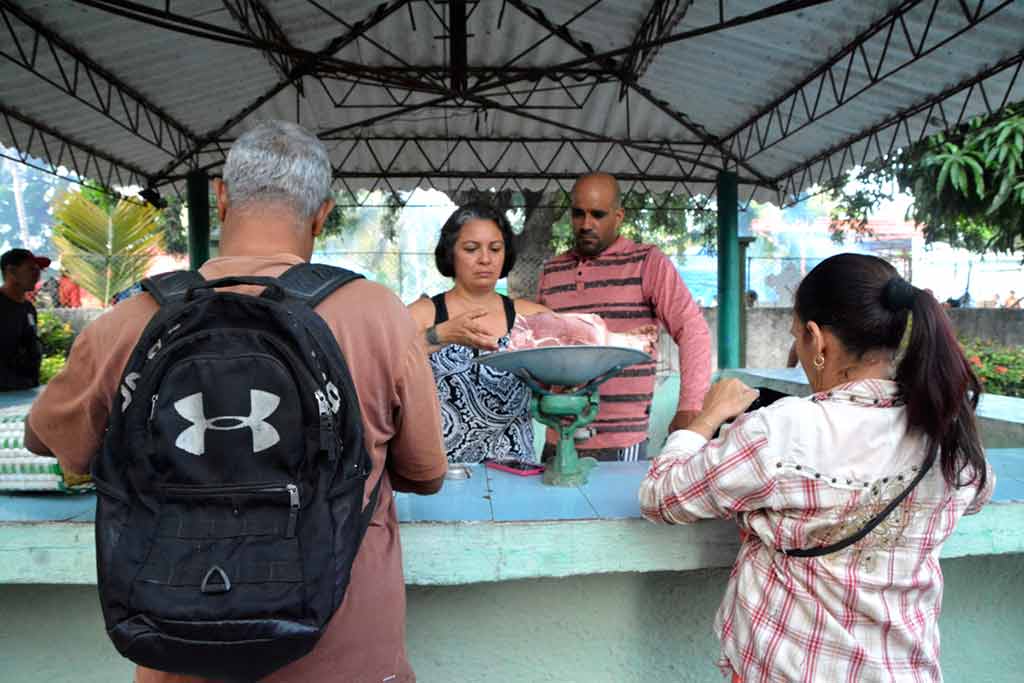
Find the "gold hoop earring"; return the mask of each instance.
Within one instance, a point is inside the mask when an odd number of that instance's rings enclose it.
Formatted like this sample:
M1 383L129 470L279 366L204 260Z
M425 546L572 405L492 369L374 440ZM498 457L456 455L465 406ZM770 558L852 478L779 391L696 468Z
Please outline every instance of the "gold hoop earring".
M813 367L819 371L823 370L825 364L825 360L823 354L818 354L813 361Z

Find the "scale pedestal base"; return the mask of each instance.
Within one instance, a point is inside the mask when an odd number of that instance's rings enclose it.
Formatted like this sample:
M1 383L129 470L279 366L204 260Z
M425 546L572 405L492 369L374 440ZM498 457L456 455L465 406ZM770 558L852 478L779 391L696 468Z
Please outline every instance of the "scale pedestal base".
M597 417L599 404L599 394L596 388L590 394L553 394L535 395L531 400L531 411L535 419L556 431L559 435L555 457L546 464L543 478L544 484L567 487L578 486L587 482L590 470L598 463L594 458L579 458L575 447L574 438L576 430L591 423Z
M550 465L545 470L543 474L543 484L564 487L573 487L585 484L587 483L590 470L597 465L597 460L590 457L578 458L576 471L572 472L563 472Z

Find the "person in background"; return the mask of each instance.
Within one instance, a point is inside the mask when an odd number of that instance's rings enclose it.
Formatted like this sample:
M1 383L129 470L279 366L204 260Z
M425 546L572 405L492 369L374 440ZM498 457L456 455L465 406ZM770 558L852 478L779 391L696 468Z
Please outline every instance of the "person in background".
M1009 293L1004 303L1004 308L1012 309L1013 308L1022 308L1022 299L1016 296L1015 290L1009 290Z
M974 414L982 387L963 354L947 316L933 296L903 280L890 264L874 256L841 253L818 264L797 288L792 330L799 359L815 394L804 399L791 397L742 415L758 394L735 378L714 384L689 429L673 432L639 488L641 511L648 520L677 524L712 518L735 518L744 538L714 623L721 643L721 668L735 681L941 681L938 626L943 590L939 553L962 515L978 512L991 496L995 479L986 461ZM896 355L911 313L914 319L908 348L897 363ZM716 440L707 440L721 424L740 415Z
M752 289L748 289L745 294L745 303L748 308L756 307L759 297L756 291Z
M42 270L49 266L50 259L32 254L29 250L16 248L5 252L0 258L0 267L3 277L3 283L0 287L0 391L29 389L39 385L39 375L42 358L42 348L38 335L37 312L32 302L28 300L28 294L34 291Z
M409 309L420 328L433 372L441 405L444 442L449 461L455 463L476 463L486 459L511 459L535 461L532 426L529 408L531 392L518 378L509 373L472 363L480 354L506 348L516 316L547 312L547 308L524 299L512 299L495 291L497 280L506 277L516 262L512 230L504 213L488 205L473 203L457 208L443 225L435 251L435 262L440 274L454 279L454 286L448 291L411 303Z
M62 269L60 275L58 283L58 298L60 306L66 308L77 308L81 307L81 287L71 279L67 272Z
M590 313L602 316L611 332L626 332L639 326L660 323L670 334L679 348L680 391L671 429L684 428L699 411L710 381L710 334L702 313L672 263L656 246L636 243L618 234L624 215L618 182L611 174L595 173L578 178L571 194L571 219L574 237L574 248L545 262L540 280L538 302L559 313ZM654 361L633 366L600 386L600 412L592 427L596 435L576 443L579 455L604 460L634 461L646 458L647 434L655 383L656 366ZM549 444L544 453L553 453L553 433L549 432Z
M348 362L364 423L364 439L374 467L365 485L364 504L377 481L383 477L377 506L353 564L349 586L323 637L309 654L264 678L264 683L304 683L308 681L382 681L407 682L415 680L405 649L405 596L398 523L392 490L428 494L440 490L447 467L440 436L440 415L428 365L421 351L418 330L401 301L387 288L362 278L335 291L316 308L334 334ZM238 138L229 151L222 180L213 181L222 229L221 256L206 262L199 271L207 279L235 276L279 276L290 267L310 259L316 238L335 203L330 197L331 167L324 145L303 128L288 122L265 121ZM143 292L124 301L85 328L76 340L66 367L34 403L26 425L25 446L38 454L54 453L65 472L86 473L100 443L127 359L158 306L151 295ZM202 679L137 668L135 683L200 683Z

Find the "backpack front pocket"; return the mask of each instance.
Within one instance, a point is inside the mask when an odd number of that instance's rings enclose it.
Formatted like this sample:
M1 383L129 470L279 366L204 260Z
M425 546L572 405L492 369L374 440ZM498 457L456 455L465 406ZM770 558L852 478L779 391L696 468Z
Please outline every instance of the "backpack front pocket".
M295 532L303 501L299 487L292 482L222 486L166 486L160 489L160 506L153 543L133 586L133 605L142 612L164 619L249 619L271 614L297 619L303 618L303 571L300 551Z

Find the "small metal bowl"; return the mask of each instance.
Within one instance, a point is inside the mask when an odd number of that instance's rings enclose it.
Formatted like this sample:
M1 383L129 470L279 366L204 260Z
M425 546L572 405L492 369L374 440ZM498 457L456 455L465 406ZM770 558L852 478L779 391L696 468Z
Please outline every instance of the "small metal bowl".
M444 478L447 480L465 480L471 478L471 470L469 466L465 464L449 464L447 472Z

